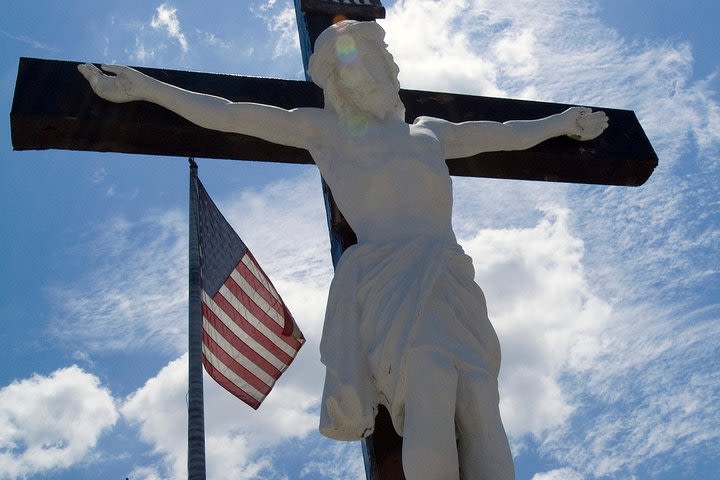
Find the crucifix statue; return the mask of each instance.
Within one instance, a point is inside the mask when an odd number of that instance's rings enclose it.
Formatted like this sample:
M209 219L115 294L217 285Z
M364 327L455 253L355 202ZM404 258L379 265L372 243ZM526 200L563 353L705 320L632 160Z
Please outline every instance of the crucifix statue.
M90 63L78 67L99 97L118 103L142 100L158 104L203 127L224 132L240 133L309 151L356 236L357 244L346 250L339 262L330 291L320 351L327 371L321 409L320 433L337 440L359 440L372 433L379 404L390 412L394 429L403 436L402 465L409 480L458 478L458 460L466 478L514 479L512 459L498 409L499 341L488 319L484 296L474 281L473 264L457 243L451 225L452 187L445 159L466 157L484 152L527 149L547 139L564 135L580 140L592 140L607 127L606 113L575 106L548 118L503 122L476 121L456 123L434 117L419 117L411 124L405 123L405 110L399 96L398 68L383 44L384 32L377 23L343 20L326 29L318 38L307 71L325 95L325 108L306 107L289 110L269 105L233 101L172 86L127 67L104 65L107 75Z
M549 139L559 143L554 153L575 150L567 136L586 146L578 150L603 159L602 149L592 143L608 126L608 114L585 107L536 104L535 110L553 114L519 120L467 119L455 109L453 118L418 113L417 104L403 104L398 81L398 68L385 47L383 29L373 21L338 20L317 36L307 73L323 91L324 105L289 105L285 102L239 100L199 91L185 75L144 69L148 75L130 67L103 65L105 73L90 63L77 67L98 96L115 103L145 101L165 108L212 132L220 146L200 146L228 150L226 137L236 135L243 142L259 142L259 150L267 154L267 143L288 147L282 152L297 159L305 150L318 167L358 243L341 254L330 291L321 345L321 358L327 369L320 418L320 433L337 440L359 440L373 434L379 409L388 411L391 425L402 437L402 469L408 479L467 479L514 479L513 463L498 407L499 341L488 318L484 295L475 283L472 263L457 242L451 226L453 168L469 173L488 166L455 162L482 162L485 155L495 151L496 173L488 176L508 176L501 160L513 161L513 152L531 152ZM517 177L585 182L588 175L600 183L640 184L648 177L657 161L641 130L627 150L643 148L645 166L636 171L606 153L608 164L599 168L603 173L548 174L520 162ZM128 151L128 145L116 149L110 136L85 132L60 140L62 148L103 149ZM628 125L627 112L607 110L614 124ZM13 120L20 125L24 106L17 94ZM382 476L370 465L369 478L401 478L391 474ZM353 9L380 4L364 0L351 5ZM440 98L452 106L453 98L427 94ZM35 148L49 148L34 137ZM150 117L168 114L148 109ZM142 152L162 148L142 145ZM22 144L13 124L13 139ZM624 138L631 134L625 130L614 135ZM253 88L268 88L264 82Z

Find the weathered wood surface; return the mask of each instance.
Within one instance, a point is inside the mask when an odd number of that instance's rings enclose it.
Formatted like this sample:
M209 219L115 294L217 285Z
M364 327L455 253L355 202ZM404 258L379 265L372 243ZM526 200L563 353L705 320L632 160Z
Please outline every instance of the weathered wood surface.
M159 106L146 102L114 104L97 97L77 69L78 62L21 58L11 113L12 142L15 150L61 149L242 160L255 160L288 163L314 163L306 150L282 146L244 135L216 132L199 127ZM634 186L643 184L657 165L657 157L633 111L602 108L609 114L610 126L599 138L588 142L577 142L567 138L551 139L527 151L487 153L447 162L452 175L531 180ZM323 107L322 91L310 82L145 68L137 67L143 72L165 82L187 89L218 95L232 100L265 103L287 108L304 106ZM407 118L411 120L421 115L429 115L454 121L527 119L540 118L563 110L570 105L410 90L401 90L401 96L407 108Z

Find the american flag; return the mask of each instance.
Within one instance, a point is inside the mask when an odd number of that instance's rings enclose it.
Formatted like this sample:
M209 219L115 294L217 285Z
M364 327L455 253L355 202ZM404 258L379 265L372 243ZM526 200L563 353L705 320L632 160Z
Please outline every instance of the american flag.
M200 254L202 333L202 358L205 369L222 387L255 409L259 407L277 380L290 364L305 341L292 316L274 287L251 253L214 204L198 178L197 181L197 231Z

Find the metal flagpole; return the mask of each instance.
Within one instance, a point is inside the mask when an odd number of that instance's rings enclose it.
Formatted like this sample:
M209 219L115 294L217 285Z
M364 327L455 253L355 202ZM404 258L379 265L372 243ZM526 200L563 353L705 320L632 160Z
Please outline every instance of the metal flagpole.
M205 460L204 416L202 350L201 337L202 332L200 256L198 233L198 198L197 165L192 157L189 158L190 170L189 219L189 299L188 308L189 334L188 375L189 379L188 402L188 480L206 480Z

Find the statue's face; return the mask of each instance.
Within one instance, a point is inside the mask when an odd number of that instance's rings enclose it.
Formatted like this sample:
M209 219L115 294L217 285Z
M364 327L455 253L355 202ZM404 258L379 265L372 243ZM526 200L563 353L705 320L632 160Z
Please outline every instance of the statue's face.
M357 57L353 62L341 65L338 69L338 78L342 86L343 93L347 95L348 99L360 110L382 119L388 116L393 111L398 100L398 91L386 58L386 54L379 45L363 41L356 45Z

